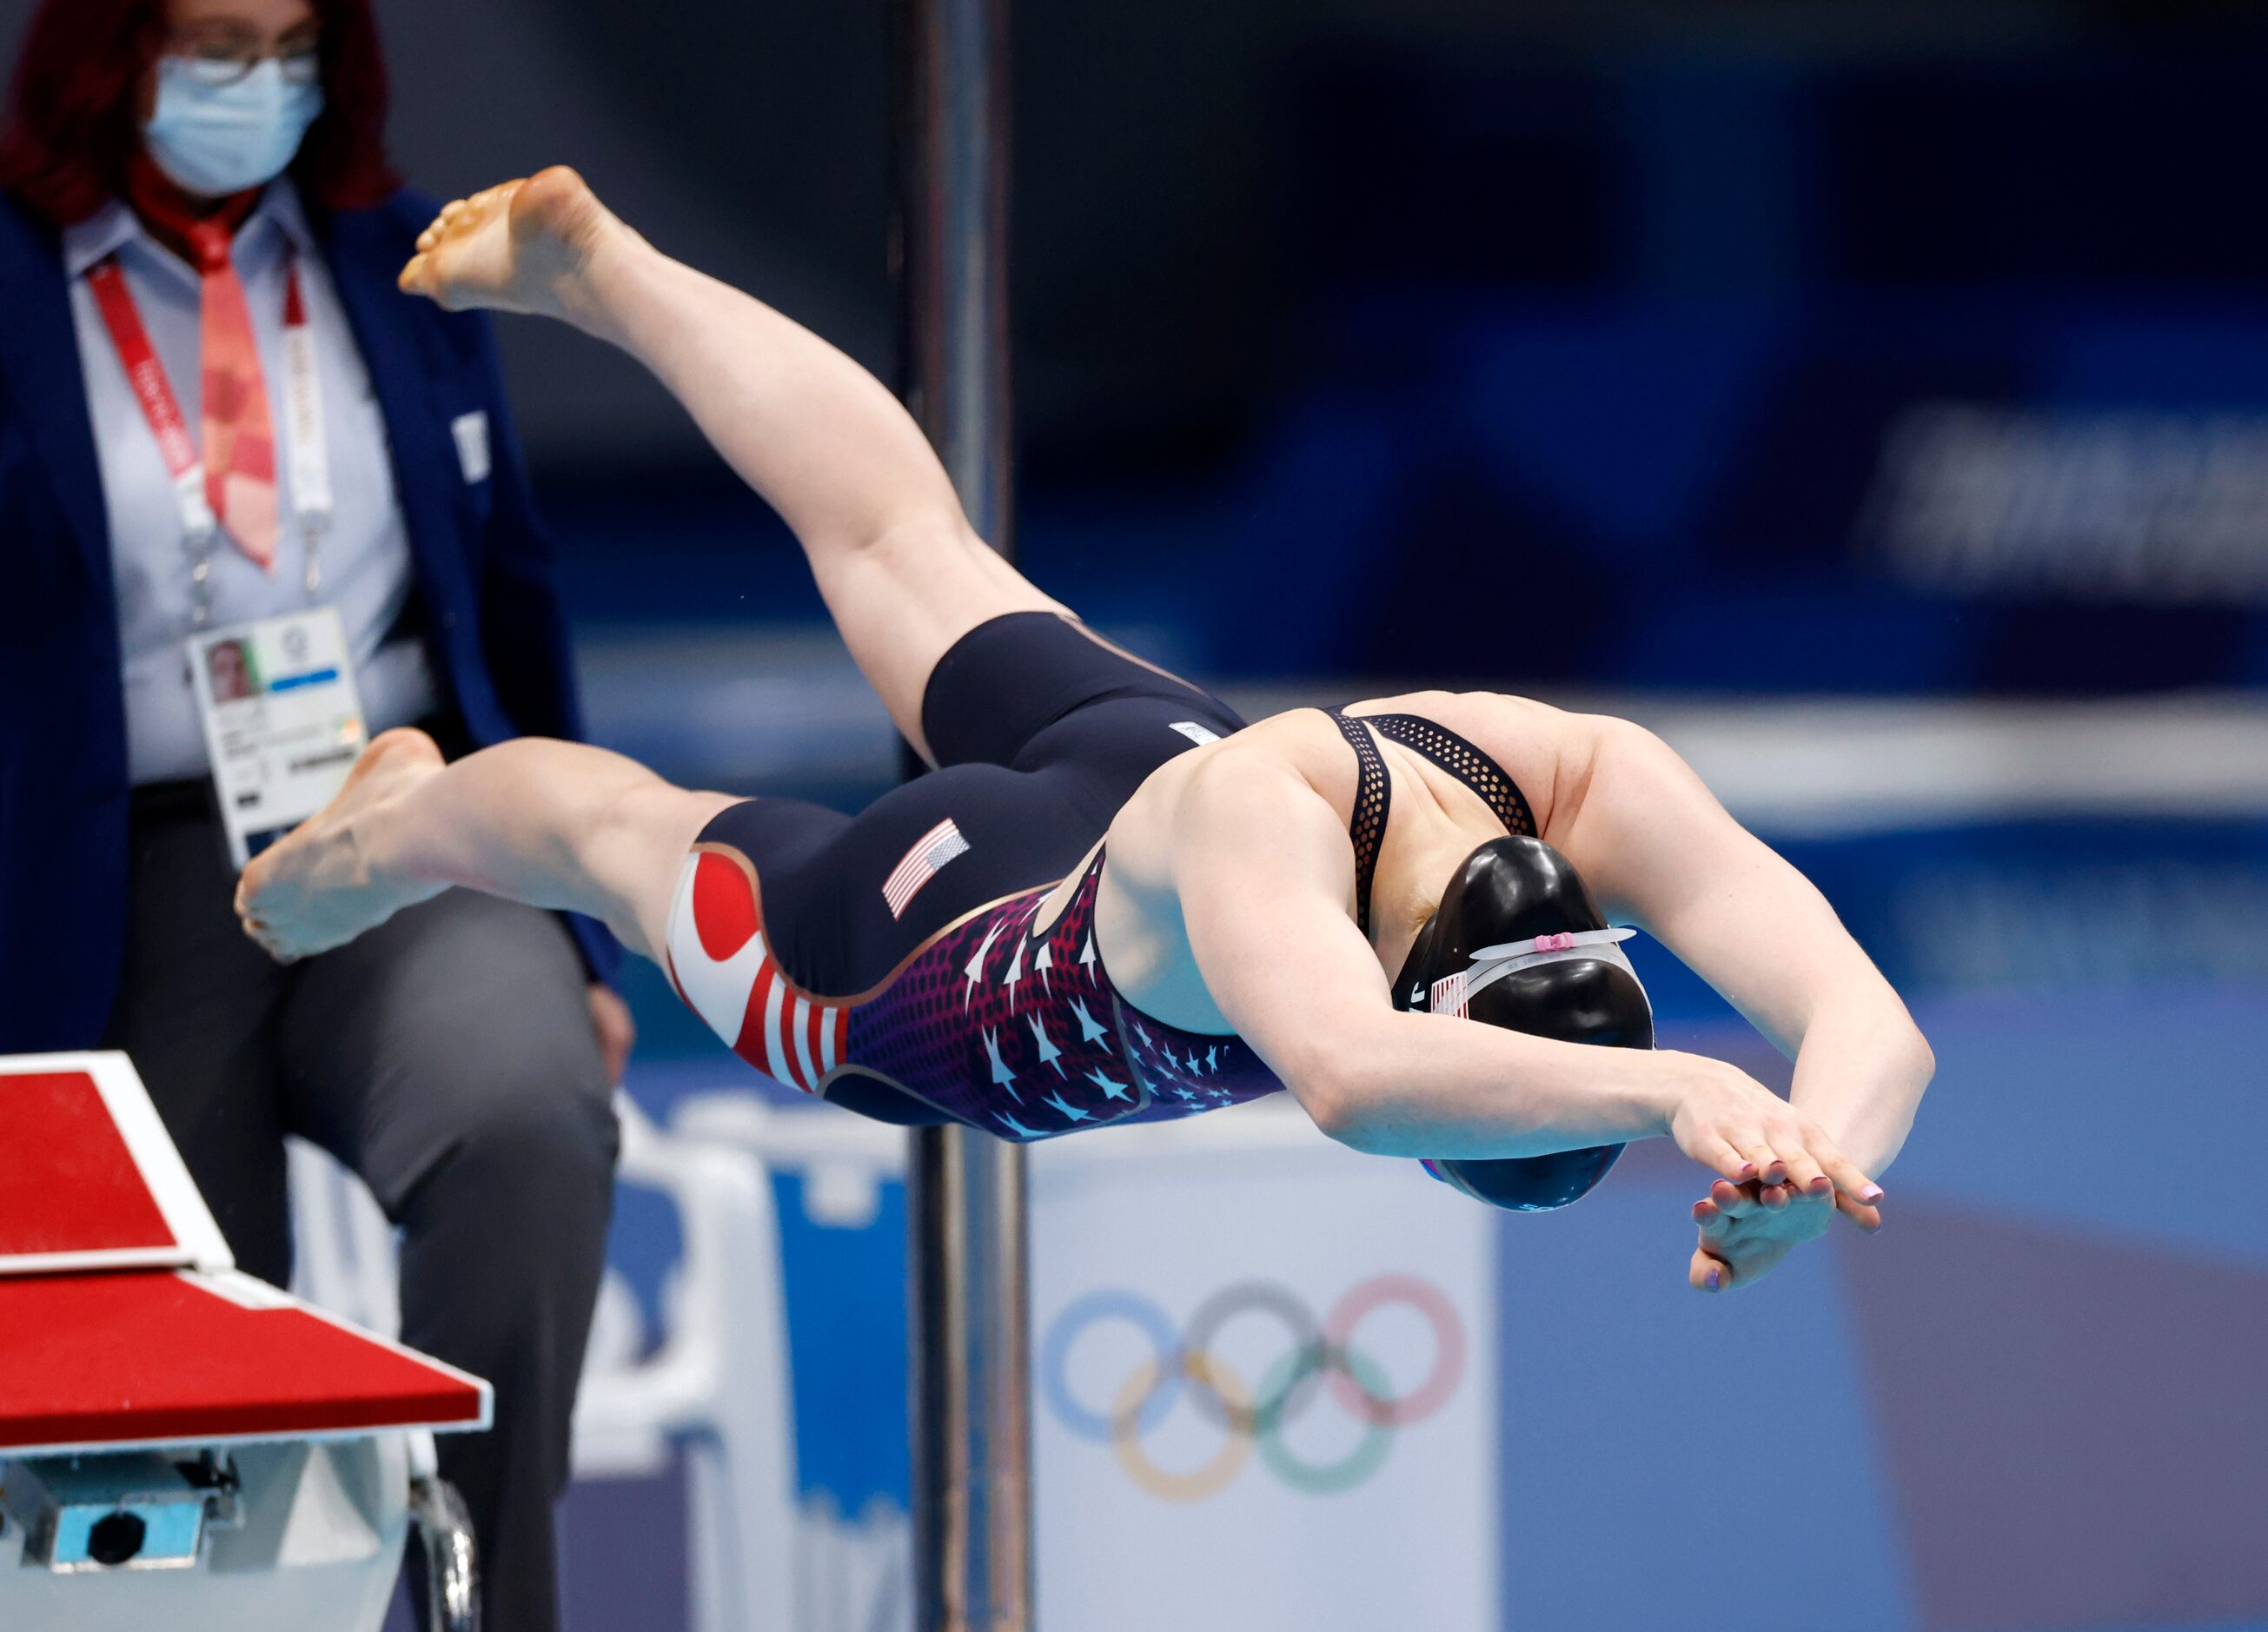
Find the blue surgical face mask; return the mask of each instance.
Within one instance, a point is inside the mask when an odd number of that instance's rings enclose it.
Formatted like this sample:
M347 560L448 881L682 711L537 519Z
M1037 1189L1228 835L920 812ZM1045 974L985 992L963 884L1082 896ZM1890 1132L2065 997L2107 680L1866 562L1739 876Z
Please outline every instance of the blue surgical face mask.
M323 105L320 81L271 57L244 73L235 65L171 56L160 58L155 109L143 129L148 151L156 165L169 180L190 194L217 198L264 185L286 169Z

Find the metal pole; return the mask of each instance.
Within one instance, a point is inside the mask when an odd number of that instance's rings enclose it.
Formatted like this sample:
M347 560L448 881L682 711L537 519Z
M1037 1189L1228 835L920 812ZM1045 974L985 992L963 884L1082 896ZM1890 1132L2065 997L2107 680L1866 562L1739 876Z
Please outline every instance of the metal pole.
M914 1130L909 1155L911 1469L917 1632L1026 1632L1033 1625L1027 1224L1022 1149L962 1127ZM994 547L1012 556L1006 273L1007 96L1005 0L892 0L895 116L893 261L899 287L902 393L942 459L973 525Z

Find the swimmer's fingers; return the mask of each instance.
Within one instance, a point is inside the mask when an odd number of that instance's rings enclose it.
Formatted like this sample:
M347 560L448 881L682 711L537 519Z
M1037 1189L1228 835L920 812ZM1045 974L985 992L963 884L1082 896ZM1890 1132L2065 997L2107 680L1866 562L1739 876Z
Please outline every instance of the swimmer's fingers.
M1736 1139L1745 1158L1755 1170L1754 1175L1761 1185L1770 1187L1783 1184L1787 1178L1787 1165L1771 1140L1763 1129L1756 1129Z
M1713 1293L1730 1290L1733 1283L1733 1271L1729 1264L1703 1249L1696 1247L1689 1264L1689 1284L1697 1290Z
M1788 1173L1787 1182L1792 1194L1824 1202L1832 1192L1833 1181L1824 1171L1817 1140L1807 1140L1807 1147L1790 1153L1787 1158Z
M1742 1148L1758 1175L1751 1187L1756 1206L1769 1212L1785 1209L1798 1193L1792 1178L1792 1158L1782 1152L1793 1143L1789 1140L1759 1133L1742 1141Z
M1792 1110L1784 1115L1770 1118L1752 1135L1738 1140L1745 1152L1757 1163L1760 1179L1766 1187L1761 1199L1767 1207L1780 1208L1800 1197L1822 1202L1838 1192L1868 1205L1881 1199L1881 1188L1839 1150L1830 1136L1809 1118ZM1771 1192L1771 1186L1784 1187L1778 1195Z
M1720 1178L1712 1184L1708 1199L1715 1211L1729 1221L1747 1217L1759 1210L1764 1205L1762 1198L1763 1186L1753 1180L1737 1185Z
M1855 1226L1870 1234L1882 1228L1882 1214L1878 1207L1854 1201L1838 1190L1833 1193L1836 1209Z
M1689 1157L1719 1173L1724 1180L1736 1186L1756 1178L1756 1167L1731 1140L1712 1132L1696 1136L1685 1150Z
M1821 1168L1831 1182L1839 1199L1844 1198L1871 1207L1883 1200L1883 1188L1842 1151L1823 1133L1813 1128L1808 1143Z

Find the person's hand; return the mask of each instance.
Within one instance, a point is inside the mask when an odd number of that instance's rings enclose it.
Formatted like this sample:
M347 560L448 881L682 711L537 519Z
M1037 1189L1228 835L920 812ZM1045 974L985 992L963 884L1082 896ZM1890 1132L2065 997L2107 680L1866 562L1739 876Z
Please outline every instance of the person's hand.
M1820 1125L1737 1068L1705 1056L1666 1050L1656 1056L1672 1073L1672 1106L1666 1130L1687 1156L1735 1186L1751 1183L1774 1190L1789 1186L1806 1197L1843 1195L1854 1203L1870 1207L1881 1197L1881 1187L1845 1155Z
M587 998L595 1036L610 1087L621 1085L627 1062L636 1040L636 1026L629 1006L611 987L602 982L593 982L587 988Z
M1822 1175L1809 1187L1716 1181L1709 1196L1695 1203L1692 1212L1700 1237L1689 1265L1689 1283L1697 1290L1717 1293L1748 1284L1771 1270L1795 1246L1822 1235L1839 1211L1858 1227L1871 1233L1881 1226L1879 1206L1849 1200Z

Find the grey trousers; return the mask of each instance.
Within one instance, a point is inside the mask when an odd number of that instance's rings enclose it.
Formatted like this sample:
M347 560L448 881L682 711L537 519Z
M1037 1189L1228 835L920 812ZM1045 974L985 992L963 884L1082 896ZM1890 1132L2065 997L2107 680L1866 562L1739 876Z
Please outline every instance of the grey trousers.
M289 967L275 965L239 931L230 904L234 881L201 787L138 790L133 819L129 945L121 991L104 1042L129 1052L243 1269L283 1285L291 1266L283 1136L292 1132L320 1145L364 1178L401 1232L402 1341L493 1383L496 1422L489 1433L440 1437L440 1469L466 1498L477 1530L487 1632L552 1632L559 1624L553 1507L567 1483L570 1415L602 1266L618 1134L585 1002L586 976L566 929L551 915L458 890L406 912L350 945Z

